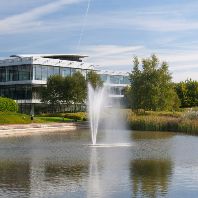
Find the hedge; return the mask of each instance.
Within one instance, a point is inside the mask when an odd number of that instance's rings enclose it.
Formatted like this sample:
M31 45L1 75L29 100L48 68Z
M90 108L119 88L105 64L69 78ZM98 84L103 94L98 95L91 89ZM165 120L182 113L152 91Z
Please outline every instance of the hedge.
M2 97L0 97L0 111L3 112L17 112L18 110L18 104L13 100L8 98Z

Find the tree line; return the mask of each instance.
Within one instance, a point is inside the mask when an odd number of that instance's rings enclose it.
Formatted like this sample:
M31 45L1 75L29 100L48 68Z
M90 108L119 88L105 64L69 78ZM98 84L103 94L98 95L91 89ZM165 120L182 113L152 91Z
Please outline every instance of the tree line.
M125 96L124 99L128 106L135 110L140 109L157 111L166 110L177 110L181 107L187 107L198 106L198 82L196 81L188 80L183 82L177 83L173 83L171 74L168 69L168 64L165 62L160 63L159 59L153 54L151 57L140 60L136 57L133 58L133 67L131 73L129 74L129 78L131 83L129 87L125 88L124 93Z
M79 72L75 72L72 76L68 76L64 77L59 75L50 76L47 80L47 86L42 87L40 91L40 94L41 102L50 106L53 112L59 106L61 110L61 105L67 105L65 106L74 105L76 107L77 104L84 104L86 100L87 94L87 83L90 82L94 88L99 87L97 86L102 86L103 83L99 75L94 71L89 71L86 76L86 78ZM75 107L74 111L77 109Z

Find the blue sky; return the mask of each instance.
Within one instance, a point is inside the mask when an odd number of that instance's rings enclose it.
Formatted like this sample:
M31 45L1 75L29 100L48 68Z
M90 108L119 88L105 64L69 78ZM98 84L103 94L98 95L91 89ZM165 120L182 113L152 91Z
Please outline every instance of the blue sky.
M12 54L47 53L66 53L83 54L91 56L86 60L97 65L104 69L130 71L132 67L132 57L136 55L141 58L150 56L153 53L157 54L161 60L168 61L174 82L182 81L190 78L198 80L198 1L194 0L140 0L91 0L89 12L87 16L86 23L80 46L78 47L79 38L84 21L88 0L11 0L13 1L0 0L0 57L8 56Z

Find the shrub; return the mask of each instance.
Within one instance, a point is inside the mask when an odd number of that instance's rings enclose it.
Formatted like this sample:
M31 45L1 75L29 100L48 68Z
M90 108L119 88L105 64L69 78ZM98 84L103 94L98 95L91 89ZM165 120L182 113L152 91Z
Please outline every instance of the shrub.
M79 112L77 113L67 113L63 116L66 118L77 120L86 121L87 119L87 114L84 112Z
M49 114L51 113L47 114L42 114L38 116L40 117L62 117L74 120L86 121L87 119L87 113L83 112L79 112L75 113L57 113Z
M18 104L13 100L8 98L0 97L0 111L3 112L8 112L6 111L11 112L17 112L18 110Z

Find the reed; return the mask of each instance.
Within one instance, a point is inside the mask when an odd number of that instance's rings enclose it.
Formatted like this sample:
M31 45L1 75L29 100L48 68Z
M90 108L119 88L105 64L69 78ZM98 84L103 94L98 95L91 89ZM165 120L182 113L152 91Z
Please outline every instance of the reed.
M141 113L141 114L130 111L127 116L127 122L129 127L134 130L153 131L163 131L182 132L192 134L198 134L198 115L194 112L190 113L190 112L150 112Z

